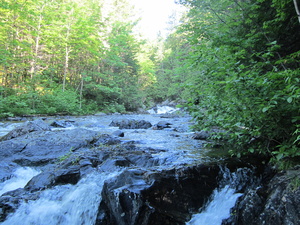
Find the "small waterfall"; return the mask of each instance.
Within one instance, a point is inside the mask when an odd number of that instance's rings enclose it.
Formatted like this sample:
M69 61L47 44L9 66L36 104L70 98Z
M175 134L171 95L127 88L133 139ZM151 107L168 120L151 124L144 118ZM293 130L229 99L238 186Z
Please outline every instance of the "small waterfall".
M222 223L223 219L227 219L230 215L230 209L234 206L236 201L242 194L240 193L234 193L237 191L228 185L225 186L225 187L219 190L215 190L212 195L212 200L207 206L204 210L204 211L198 214L195 214L190 221L185 224L190 225L219 225Z
M201 212L192 216L192 219L185 225L221 225L223 220L230 217L230 210L235 204L238 198L244 194L238 193L243 191L247 187L253 186L257 186L259 182L259 178L255 177L253 169L245 168L239 168L236 172L232 173L226 168L221 168L222 178L220 182L220 187L214 190L210 200L205 207L201 208Z
M65 185L57 186L51 189L42 192L40 198L34 201L30 201L26 203L22 203L15 213L9 216L2 224L3 225L21 224L28 225L39 225L43 224L52 225L93 225L96 219L98 207L101 200L101 193L105 180L115 176L121 172L105 173L97 173L93 173L82 179L75 185Z
M41 172L29 167L20 167L13 173L11 178L7 180L2 183L0 183L0 197L3 193L14 190L18 188L22 188L27 184L29 180Z
M178 109L168 106L157 106L147 111L151 114L161 114L172 113L178 110Z

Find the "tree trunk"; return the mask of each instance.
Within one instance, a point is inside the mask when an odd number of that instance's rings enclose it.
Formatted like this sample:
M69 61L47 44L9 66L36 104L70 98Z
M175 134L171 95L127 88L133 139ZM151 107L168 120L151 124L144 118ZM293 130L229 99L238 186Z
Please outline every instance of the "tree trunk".
M36 74L36 66L38 59L38 54L40 46L40 36L42 25L43 16L42 14L44 10L45 5L42 5L40 10L40 14L38 20L38 24L36 30L37 34L36 35L35 42L35 46L33 59L31 63L31 67L30 72L31 80Z
M63 92L65 91L66 79L68 71L69 63L69 56L70 50L68 46L68 44L65 49L65 65L64 70L63 85Z
M298 5L297 0L293 0L296 12L298 17L299 23L300 25L300 13Z

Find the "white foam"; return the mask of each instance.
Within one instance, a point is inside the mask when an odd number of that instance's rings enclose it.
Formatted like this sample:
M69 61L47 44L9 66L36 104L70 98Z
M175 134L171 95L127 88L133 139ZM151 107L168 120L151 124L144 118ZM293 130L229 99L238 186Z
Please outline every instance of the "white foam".
M20 167L13 173L11 178L0 184L0 195L1 195L6 192L14 190L19 188L23 188L30 180L30 179L40 173L39 172L39 171L29 167Z
M187 221L186 225L221 225L223 220L229 218L230 216L230 209L235 205L236 201L242 194L238 193L235 193L235 190L231 188L227 185L223 189L214 191L212 200L204 210L204 211L198 214L193 215L192 219L188 222Z

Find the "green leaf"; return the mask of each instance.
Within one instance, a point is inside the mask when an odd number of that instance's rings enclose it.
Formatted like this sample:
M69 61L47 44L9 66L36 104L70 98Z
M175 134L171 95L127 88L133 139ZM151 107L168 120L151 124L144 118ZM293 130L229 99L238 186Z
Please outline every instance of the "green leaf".
M288 103L292 103L293 99L293 97L289 97L287 100Z
M264 107L262 110L263 113L267 112L269 109L269 107Z
M252 148L250 148L249 151L250 153L254 153L256 151Z

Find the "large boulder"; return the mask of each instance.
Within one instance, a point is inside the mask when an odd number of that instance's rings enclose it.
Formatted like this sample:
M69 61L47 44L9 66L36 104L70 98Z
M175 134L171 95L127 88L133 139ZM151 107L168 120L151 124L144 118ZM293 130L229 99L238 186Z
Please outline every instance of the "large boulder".
M120 129L147 129L153 126L152 125L150 122L143 120L125 119L121 120L111 121L110 126L120 127L118 128Z
M222 223L225 225L254 225L261 224L284 225L299 225L300 217L300 168L297 168L292 170L288 170L277 174L270 181L266 182L266 186L256 189L249 190L238 202L232 210L234 212L232 217Z
M39 120L29 121L25 122L25 123L18 127L14 129L4 136L0 138L0 141L3 141L12 139L35 131L50 131L51 129L51 127L46 123L42 120L38 119Z
M101 225L115 224L122 225L128 225L149 224L153 225L164 224L183 224L191 218L191 212L196 212L206 201L218 184L217 182L219 174L220 167L213 165L210 166L200 165L201 166L184 168L176 170L175 169L158 172L152 172L148 170L140 169L128 169L118 176L107 181L103 187L102 200L99 210L98 217L96 224Z
M90 147L99 139L99 133L95 131L77 128L79 129L68 130L48 131L39 131L33 132L8 140L0 142L0 158L1 162L0 171L0 180L4 180L15 168L17 166L43 166L49 164L58 162L60 158L72 153L81 148Z

